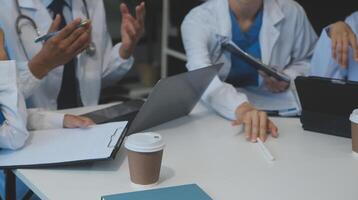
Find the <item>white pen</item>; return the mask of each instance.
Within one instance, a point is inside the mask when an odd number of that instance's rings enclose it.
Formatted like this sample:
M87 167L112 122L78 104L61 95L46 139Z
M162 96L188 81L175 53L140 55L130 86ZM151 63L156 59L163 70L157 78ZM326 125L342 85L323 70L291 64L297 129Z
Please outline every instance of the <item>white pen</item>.
M259 147L261 152L265 158L266 159L269 161L274 161L275 159L268 149L266 147L260 138L257 138L257 144Z

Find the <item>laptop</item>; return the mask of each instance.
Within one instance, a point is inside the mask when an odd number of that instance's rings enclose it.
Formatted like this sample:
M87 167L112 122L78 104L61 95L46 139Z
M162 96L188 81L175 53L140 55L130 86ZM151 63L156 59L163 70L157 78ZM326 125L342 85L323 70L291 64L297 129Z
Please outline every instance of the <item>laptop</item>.
M84 116L88 117L98 124L119 121L129 121L129 127L124 135L128 135L142 131L175 119L188 115L196 105L207 88L213 79L218 73L223 64L219 64L188 72L162 79L156 84L146 101L142 100L136 100L130 101L104 109L85 114Z
M351 124L349 120L350 115L354 109L358 108L358 82L345 81L333 79L317 77L297 77L295 82L302 109L301 122L305 130L343 137L350 138L351 136Z

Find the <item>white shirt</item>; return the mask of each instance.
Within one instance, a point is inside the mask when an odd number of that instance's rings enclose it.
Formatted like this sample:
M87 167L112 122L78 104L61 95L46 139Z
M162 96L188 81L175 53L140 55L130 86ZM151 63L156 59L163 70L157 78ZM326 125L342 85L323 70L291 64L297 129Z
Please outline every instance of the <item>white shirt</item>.
M1 76L0 81L0 99L1 111L4 115L6 120L4 124L0 128L0 148L17 149L23 146L29 135L28 129L33 130L56 128L62 128L63 124L64 114L59 114L36 110L29 110L29 113L27 114L24 100L22 94L17 90L16 65L14 61L0 61L0 72Z
M184 45L188 59L187 68L192 70L223 62L224 66L217 77L211 84L202 99L213 107L218 113L227 118L231 119L235 119L235 111L238 106L247 100L245 95L237 93L236 89L232 86L221 81L226 79L230 71L231 65L231 54L223 51L215 35L221 35L232 39L232 31L228 0L210 0L195 8L187 15L182 25L182 33ZM294 86L293 81L298 75L307 75L309 72L309 63L317 37L302 7L294 1L290 0L264 0L263 21L259 38L263 63L274 66L279 70L287 74L292 80L291 86Z
M342 79L346 78L352 81L358 81L358 62L354 61L353 52L350 47L349 53L349 57L348 70L341 69L338 63L332 56L332 47L331 38L327 35L328 28L323 30L319 40L315 49L314 55L312 59L311 66L312 66L311 73L312 76L327 77L327 78ZM346 19L346 23L350 26L358 38L358 12L355 12L350 16Z
M133 64L134 59L132 57L128 59L122 59L119 54L120 44L113 46L110 35L107 30L106 19L103 1L93 0L86 0L92 24L92 42L95 44L97 51L96 55L92 57L83 52L77 56L78 63L76 69L76 73L79 83L79 88L82 102L84 106L97 105L102 87L118 82L128 71ZM9 58L17 61L17 66L19 71L20 87L24 93L27 104L31 107L38 107L53 110L57 110L57 99L62 82L63 66L58 67L50 72L46 77L40 80L33 76L29 69L26 56L22 48L19 37L16 31L15 22L19 15L14 1L2 1L2 5L0 8L0 27L4 30L6 37L6 46ZM20 9L23 14L34 20L41 34L46 34L53 20L46 6L52 1L34 0L19 0ZM37 37L35 30L25 20L25 26L22 26L22 39L27 53L31 58L39 52L43 44L36 44L32 41ZM78 18L85 19L86 15L85 8L82 0L67 0L71 7L65 6L64 13L67 22L71 21L70 19Z

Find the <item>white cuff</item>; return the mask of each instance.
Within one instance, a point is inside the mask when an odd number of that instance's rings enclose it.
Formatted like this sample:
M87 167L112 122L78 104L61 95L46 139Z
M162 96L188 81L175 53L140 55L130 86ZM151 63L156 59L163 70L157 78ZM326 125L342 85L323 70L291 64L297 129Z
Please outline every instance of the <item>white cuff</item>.
M248 100L245 94L239 93L237 91L232 85L223 82L218 79L216 76L205 92L202 98L204 102L211 106L212 108L222 116L226 118L231 120L235 120L236 118L236 109L243 103L248 102Z
M28 123L27 125L29 130L41 130L54 129L58 129L63 128L65 114L53 112L43 111L39 109L28 109Z
M130 70L134 63L134 57L132 56L127 59L122 58L120 55L119 51L122 44L123 43L119 43L115 45L112 50L112 58L116 58L118 59L114 59L114 66L121 66L121 68L128 71L129 70Z
M34 76L30 70L29 65L28 67L28 62L17 62L17 67L19 70L19 84L21 92L24 94L25 98L25 99L31 96L35 90L39 87L42 80L39 79Z

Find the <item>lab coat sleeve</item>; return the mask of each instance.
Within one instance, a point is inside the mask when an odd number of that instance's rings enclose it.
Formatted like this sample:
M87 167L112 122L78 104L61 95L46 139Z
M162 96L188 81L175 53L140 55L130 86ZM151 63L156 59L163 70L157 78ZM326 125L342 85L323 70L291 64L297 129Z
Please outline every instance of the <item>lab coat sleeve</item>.
M65 115L61 113L51 112L39 109L28 109L28 121L27 126L28 130L42 130L55 129L59 129L63 128L64 116Z
M5 102L0 100L0 103L3 105L1 109L6 119L5 123L0 127L0 148L3 148L15 150L21 148L25 143L29 135L29 133L26 128L25 123L26 125L26 111L24 107L20 107L20 106L13 107L13 105L10 105ZM0 95L0 99L1 97L3 95ZM18 104L18 102L14 104Z
M312 57L315 45L317 40L317 36L312 26L309 21L307 16L305 12L301 6L299 6L299 15L296 26L297 28L296 34L294 37L296 41L293 47L291 60L289 65L284 69L284 73L291 77L292 82L298 76L308 76L310 69L310 60Z
M133 65L134 61L133 55L127 59L121 58L119 54L119 50L122 44L120 43L114 46L113 46L111 37L109 33L107 28L105 11L103 1L98 1L99 9L103 10L102 15L99 16L102 18L102 26L103 24L102 30L104 30L104 40L102 49L103 49L103 62L103 68L102 77L104 77L102 83L104 87L117 82L130 70Z
M26 128L26 122L27 117L24 99L18 93L16 82L16 76L15 63L11 61L0 61L0 74L4 75L0 78L0 99L1 111L4 115L6 120L2 126L0 126L0 148L5 148L14 150L22 147L25 143L29 135L29 133Z
M209 43L210 39L213 39L211 34L213 31L208 28L207 23L204 19L208 19L212 16L204 16L202 11L200 15L194 9L185 19L181 27L183 41L186 53L188 59L187 66L188 70L193 70L208 66L214 64L211 60L211 55L209 51ZM244 94L238 93L232 85L222 82L219 77L215 77L205 92L202 97L202 101L206 104L211 106L217 113L224 117L232 120L236 119L235 111L242 103L247 102L247 98Z
M332 58L332 45L330 37L328 35L328 28L325 28L322 32L322 33L317 43L311 62L311 66L310 75L314 76L341 79L342 77L340 73L339 66L337 62Z
M17 67L19 76L18 79L18 83L20 91L21 91L25 98L26 99L32 95L35 90L39 87L42 81L34 76L30 70L29 65L28 67L28 62L17 62Z

